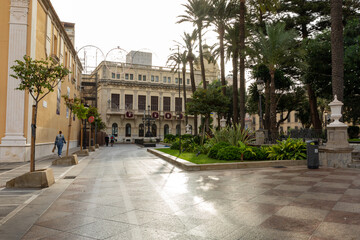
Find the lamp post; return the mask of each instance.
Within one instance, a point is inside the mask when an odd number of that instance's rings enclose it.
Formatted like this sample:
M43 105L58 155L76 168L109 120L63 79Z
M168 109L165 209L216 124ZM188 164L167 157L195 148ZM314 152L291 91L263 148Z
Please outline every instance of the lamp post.
M180 75L180 54L179 45L177 46L178 48L178 75L179 91L179 102L181 98L181 92ZM179 118L179 153L181 153L181 114L182 100L181 103L179 110L179 116L178 114ZM184 79L183 79L184 81L186 80Z
M148 114L145 118L145 121L147 121L147 125L148 129L145 135L145 137L152 137L152 134L150 130L151 121L152 119L151 120L150 109L150 105L148 105ZM144 112L144 117L145 115L145 110Z
M260 79L261 80L257 79L256 84L257 84L257 88L259 95L259 119L260 117L259 124L259 130L263 130L263 126L262 109L262 96L261 98L262 93L263 89L264 91L265 85L264 81Z
M87 118L83 120L85 121L84 125L84 138L83 145L84 145L83 149L86 149L86 140L87 142L86 137L86 132L87 128L86 124L87 122ZM89 108L89 104L88 106L85 102L84 106L85 108Z

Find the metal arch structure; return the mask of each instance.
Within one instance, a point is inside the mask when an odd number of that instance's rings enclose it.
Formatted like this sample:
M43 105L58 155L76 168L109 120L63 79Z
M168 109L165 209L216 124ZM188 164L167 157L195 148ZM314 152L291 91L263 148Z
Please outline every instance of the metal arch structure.
M111 72L116 74L124 75L127 69L131 68L131 65L127 64L126 63L126 56L128 53L127 51L117 46L117 47L110 49L105 56L105 60L104 64L110 73ZM116 54L114 59L111 59L111 53L115 51L119 51L120 54ZM114 68L115 66L115 70L114 72Z
M83 74L91 74L93 70L95 70L98 64L97 55L97 51L99 51L101 53L102 57L102 61L106 61L106 57L103 52L100 48L94 45L86 45L82 47L76 52L76 53L80 60L80 61L83 65ZM85 54L88 53L84 50L87 48L96 49L95 52L95 56L91 56L90 58L95 58L95 62L94 66L89 66L89 57ZM83 49L84 53L84 57L82 58L80 57L80 53Z

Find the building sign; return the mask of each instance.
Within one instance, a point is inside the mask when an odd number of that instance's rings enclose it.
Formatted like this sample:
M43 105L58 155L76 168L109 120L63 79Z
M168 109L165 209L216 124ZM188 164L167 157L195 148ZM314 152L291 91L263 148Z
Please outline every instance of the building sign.
M127 113L126 111L126 117L128 118L132 118L133 117L133 113L128 111Z
M165 113L165 119L171 119L172 116L171 113Z
M157 112L153 112L152 115L153 118L158 118L159 117L159 113Z

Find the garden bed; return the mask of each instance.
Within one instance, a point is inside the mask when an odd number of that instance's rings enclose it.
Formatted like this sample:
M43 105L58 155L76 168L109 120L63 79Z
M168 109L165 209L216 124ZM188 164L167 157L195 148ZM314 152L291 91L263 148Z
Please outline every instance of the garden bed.
M292 166L307 165L306 160L280 160L272 161L274 160L258 161L246 161L242 162L236 161L230 161L218 160L209 158L205 155L199 155L197 158L195 153L182 153L179 157L178 150L162 149L147 149L147 151L159 157L180 168L187 171L215 170L230 169L254 168L269 167ZM182 157L189 159L189 161L184 159ZM172 152L175 155L171 155ZM198 164L193 162L199 162Z

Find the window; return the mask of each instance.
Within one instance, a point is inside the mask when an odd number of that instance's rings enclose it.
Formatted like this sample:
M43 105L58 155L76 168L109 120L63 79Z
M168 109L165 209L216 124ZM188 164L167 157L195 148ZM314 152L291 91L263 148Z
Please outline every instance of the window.
M154 137L158 136L157 135L156 132L157 134L157 128L156 124L153 124L151 128L153 138Z
M291 112L288 116L287 122L291 122Z
M253 117L253 122L254 126L256 123L256 119L257 118Z
M151 75L151 82L154 82L154 75Z
M158 96L151 96L151 110L154 111L158 111Z
M287 128L287 132L289 132L291 128L290 127L289 125Z
M175 84L179 83L178 82L178 78L175 78Z
M182 98L175 98L175 111L180 112L182 111Z
M142 79L142 75L140 73L138 76L138 80L141 81Z
M131 126L128 122L128 124L126 124L125 131L125 137L131 137Z
M111 94L111 109L114 110L119 110L119 103L120 95L118 94Z
M117 74L116 77L118 79L120 79L120 74Z
M171 77L168 77L168 83L171 83Z
M138 110L145 110L146 108L146 96L144 95L139 95L138 98Z
M144 124L140 124L139 127L139 137L144 137Z
M56 57L58 54L58 48L57 50L58 46L58 39L56 35L54 35L53 42L53 53Z
M295 122L298 122L298 113L295 113Z
M128 110L132 110L133 108L133 95L125 95L125 109Z
M159 82L159 76L155 76L155 82Z
M190 79L187 79L187 84L190 84Z
M170 125L166 124L164 126L164 136L168 134L169 134L169 126Z
M280 133L283 133L283 127L280 127Z
M113 134L116 138L118 135L118 127L117 123L113 123L112 126L112 136Z
M163 77L163 83L166 83L167 81L167 77Z
M182 78L180 78L180 84L182 84Z
M143 81L146 81L146 75L143 75Z
M128 80L129 78L129 74L127 72L125 75L125 79Z
M163 97L163 111L170 111L171 105L171 98L169 97Z
M130 74L130 80L133 80L134 79L134 75L132 74Z
M112 73L112 78L115 78L115 73Z

